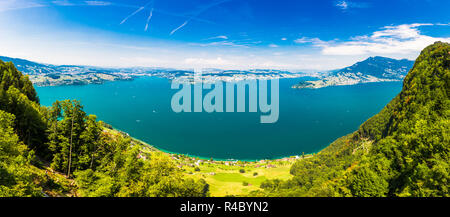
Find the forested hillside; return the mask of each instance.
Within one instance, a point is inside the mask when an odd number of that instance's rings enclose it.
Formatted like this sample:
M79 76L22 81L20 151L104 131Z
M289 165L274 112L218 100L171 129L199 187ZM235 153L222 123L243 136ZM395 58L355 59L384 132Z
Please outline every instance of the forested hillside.
M29 79L16 69L13 64L0 62L0 196L209 196L209 185L201 178L189 179L167 154L155 151L128 136L108 128L107 124L97 121L95 115L87 115L83 110L83 106L76 100L57 101L50 107L40 106L38 97ZM366 121L356 132L338 139L322 151L308 158L302 157L289 170L294 177L287 180L275 179L262 182L262 190L250 192L251 196L449 196L450 106L449 92L450 72L450 44L437 42L423 50L405 79L402 91L378 114Z
M260 186L266 190L262 192L254 192L253 195L266 196L356 196L360 197L371 196L449 196L450 126L450 101L449 96L450 84L450 44L437 42L423 50L403 82L403 89L381 112L368 120L355 132L337 140L328 147L311 158L299 160L291 167L291 173L295 177L287 181L273 180L265 182Z
M52 107L43 107L39 105L39 99L33 86L28 77L19 72L12 63L5 63L0 60L0 196L178 196L209 196L209 187L204 180L186 179L180 170L170 158L162 153L152 151L128 137L105 128L103 123L97 121L95 115L87 115L78 101L67 100L54 103Z

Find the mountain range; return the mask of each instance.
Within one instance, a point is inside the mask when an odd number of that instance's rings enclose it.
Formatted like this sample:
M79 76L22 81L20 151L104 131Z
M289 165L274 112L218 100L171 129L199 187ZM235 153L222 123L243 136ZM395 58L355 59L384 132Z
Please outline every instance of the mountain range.
M340 69L327 72L321 73L317 80L313 80L303 81L293 86L293 88L320 88L329 86L352 85L361 83L395 81L401 81L406 75L408 71L412 68L414 61L412 61L405 59L398 60L384 57L377 56L375 57L370 57L363 61L355 63L351 66Z
M0 60L14 63L17 69L25 74L29 75L31 81L38 86L78 85L94 83L97 84L107 81L124 80L130 80L140 76L151 76L162 77L170 79L181 78L192 81L195 73L191 70L183 70L167 68L145 67L114 68L72 65L61 65L43 64L23 59L0 56ZM405 59L399 60L383 57L375 56L345 68L326 72L316 73L317 79L307 80L294 85L293 88L319 88L328 86L349 85L372 82L401 81L412 67L413 61ZM237 81L245 79L266 79L289 78L308 76L308 74L303 73L291 72L284 70L263 69L243 70L204 69L202 76L204 82L227 81Z
M98 84L108 81L123 80L131 80L140 76L150 76L161 77L170 79L183 78L179 80L184 80L192 82L194 79L194 70L151 67L129 67L121 68L101 67L74 65L61 65L43 64L23 59L0 56L0 60L7 62L12 62L18 70L25 74L27 74L34 85L41 86L76 85L91 84L91 83ZM202 69L202 76L203 82L228 81L237 81L247 79L266 79L289 78L299 77L304 75L300 73L294 73L287 71L268 69L236 70L226 70L209 68L211 69Z

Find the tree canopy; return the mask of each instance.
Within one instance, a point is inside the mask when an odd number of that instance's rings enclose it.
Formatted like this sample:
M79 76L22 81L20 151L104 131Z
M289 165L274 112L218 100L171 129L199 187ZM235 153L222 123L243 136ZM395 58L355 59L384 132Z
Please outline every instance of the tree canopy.
M51 107L40 106L39 99L33 86L28 77L17 70L13 64L0 62L0 196L45 196L44 189L57 188L67 192L72 188L76 195L89 196L209 196L209 185L203 180L195 180L184 177L181 171L167 155L159 152L145 152L144 148L123 135L113 135L104 129L104 123L97 121L96 115L88 115L83 111L83 107L79 101L75 100L56 101ZM73 184L68 184L53 175L58 174ZM48 164L50 168L46 168L44 164Z
M313 157L300 160L292 166L291 173L295 177L288 181L272 180L263 183L264 192L254 192L255 195L284 196L356 196L360 197L375 196L449 196L449 177L450 125L450 101L449 97L450 69L450 44L437 42L423 50L403 82L403 89L381 112L368 120L355 132L337 140L328 147Z

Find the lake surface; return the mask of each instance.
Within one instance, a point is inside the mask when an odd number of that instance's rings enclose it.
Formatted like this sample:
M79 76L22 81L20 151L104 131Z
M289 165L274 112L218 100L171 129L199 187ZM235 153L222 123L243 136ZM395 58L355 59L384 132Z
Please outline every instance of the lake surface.
M170 89L170 81L164 78L148 77L141 77L131 81L118 81L97 85L44 87L36 87L42 105L50 106L55 100L74 99L80 100L87 113L97 115L98 119L102 120L123 131L156 147L170 152L186 154L208 158L249 160L268 159L311 153L319 151L327 146L336 139L354 131L366 120L378 112L396 95L401 91L402 82L373 83L349 86L330 87L313 90L309 89L291 89L290 86L297 83L301 78L280 80L280 93L279 118L277 122L272 124L260 124L261 113L252 113L248 112L240 113L193 113L174 113L171 108L171 98L178 90Z

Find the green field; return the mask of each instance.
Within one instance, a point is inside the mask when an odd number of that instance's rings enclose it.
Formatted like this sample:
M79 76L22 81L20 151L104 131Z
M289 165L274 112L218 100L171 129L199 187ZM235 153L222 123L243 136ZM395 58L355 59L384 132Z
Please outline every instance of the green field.
M262 182L268 179L275 179L286 180L292 178L290 171L291 166L297 159L297 157L293 156L275 160L267 160L251 162L241 161L216 161L201 159L184 155L165 153L172 157L178 165L178 167L182 169L187 177L191 177L195 179L199 179L203 178L210 186L210 196L216 197L225 196L242 196L254 190L261 190L260 186ZM144 152L160 151L149 144L137 139L132 138L135 144L138 144L142 146ZM112 130L104 129L113 134L117 135L121 133L116 130ZM308 154L299 158L308 158L312 156ZM244 185L245 181L249 185ZM243 173L239 170L244 169Z
M237 196L245 194L255 190L259 190L262 182L268 179L276 179L274 178L285 180L291 178L289 171L293 161L268 161L264 163L252 162L246 162L240 165L233 165L227 166L221 163L224 162L215 162L213 163L207 162L194 167L190 166L182 166L188 176L192 176L195 178L203 178L210 186L210 190L211 196ZM245 170L242 174L241 169ZM248 185L244 185L245 181Z

